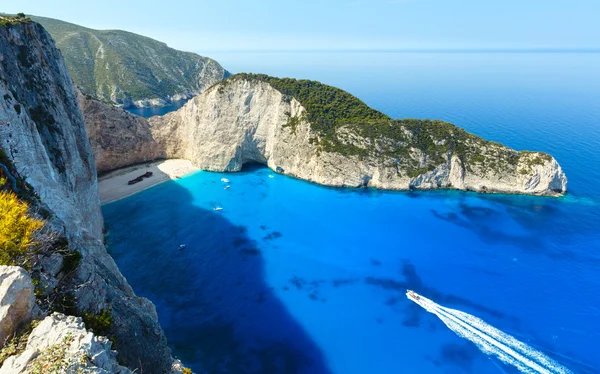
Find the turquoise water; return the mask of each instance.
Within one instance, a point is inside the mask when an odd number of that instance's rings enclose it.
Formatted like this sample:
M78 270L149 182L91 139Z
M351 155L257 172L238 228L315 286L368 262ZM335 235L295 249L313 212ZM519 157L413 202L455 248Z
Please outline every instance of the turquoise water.
M592 373L600 371L597 348L600 337L600 220L598 191L600 156L600 54L418 54L320 55L236 56L214 56L232 71L249 70L278 75L304 76L341 86L391 116L444 118L475 133L520 149L536 149L554 154L569 176L569 195L559 198L477 194L448 191L406 193L327 188L290 178L250 164L237 174L200 172L156 187L104 207L111 254L137 293L153 300L174 354L196 371L215 373L401 373L518 373L507 357L486 355L487 346L468 336L476 325L471 316L481 318L488 324L476 330L506 346L515 344L493 335L490 325L510 335L575 372ZM436 316L404 297L409 287L446 308ZM469 325L462 327L448 321L447 309ZM225 190L221 177L230 179L231 189Z

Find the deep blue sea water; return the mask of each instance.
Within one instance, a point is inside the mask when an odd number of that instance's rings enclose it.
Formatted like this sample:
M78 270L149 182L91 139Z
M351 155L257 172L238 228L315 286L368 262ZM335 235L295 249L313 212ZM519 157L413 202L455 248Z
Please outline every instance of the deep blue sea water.
M153 116L158 116L163 115L172 111L174 111L182 107L188 100L173 101L170 105L159 107L137 108L125 108L129 112L147 118Z
M199 172L103 207L112 255L136 292L156 303L159 318L175 355L195 370L216 373L512 373L518 370L483 352L474 342L458 335L438 317L405 298L408 287L442 305L476 316L545 354L575 372L600 373L600 189L600 54L520 53L282 53L230 54L212 55L231 71L248 71L315 79L344 88L390 116L446 119L477 134L516 148L545 151L554 154L569 177L569 195L559 198L477 194L449 191L406 193L326 188L274 173L267 169L249 165L244 172L233 174ZM221 177L231 179L231 188L224 191Z

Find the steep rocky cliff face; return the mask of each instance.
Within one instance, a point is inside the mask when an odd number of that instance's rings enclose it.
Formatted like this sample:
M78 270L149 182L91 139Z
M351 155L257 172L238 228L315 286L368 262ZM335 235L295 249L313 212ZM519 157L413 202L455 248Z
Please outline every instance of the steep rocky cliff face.
M78 99L84 118L94 155L98 174L123 167L166 157L166 153L155 140L150 130L150 125L146 119L134 115L122 109L99 101L78 91Z
M19 181L20 193L28 193L39 210L46 212L51 228L66 239L70 253L81 253L81 258L67 274L63 266L50 272L51 266L42 266L41 270L48 279L49 293L61 291L72 304L67 307L78 313L88 312L92 314L109 310L114 321L110 330L118 342L118 349L124 362L131 368L143 367L145 372L168 372L172 361L163 332L159 325L154 306L147 300L136 296L107 253L103 243L103 223L99 202L94 158L70 76L62 58L52 39L39 24L31 22L18 22L0 26L0 163Z
M97 336L86 330L81 318L56 313L39 322L28 337L27 344L24 351L8 358L0 368L0 374L59 373L98 374L132 374L130 370L118 364L116 358L116 352L111 350L111 342L105 337Z
M497 143L488 142L442 121L388 120L382 114L368 114L377 119L363 124L349 122L336 125L317 125L309 122L311 114L299 99L274 87L267 80L243 77L232 78L214 86L192 100L179 110L160 117L149 118L151 132L168 158L187 158L201 169L216 171L239 171L244 163L257 162L299 178L330 186L369 187L398 190L448 188L486 192L518 193L540 195L556 195L566 192L566 177L556 160L549 155L536 152L517 152ZM309 82L306 86L314 88L317 82ZM361 111L374 111L366 106Z
M25 270L16 266L0 266L0 374L35 373L131 373L131 371L117 363L115 351L111 350L111 343L107 338L98 336L86 330L81 318L56 313L43 319L35 301L33 280Z

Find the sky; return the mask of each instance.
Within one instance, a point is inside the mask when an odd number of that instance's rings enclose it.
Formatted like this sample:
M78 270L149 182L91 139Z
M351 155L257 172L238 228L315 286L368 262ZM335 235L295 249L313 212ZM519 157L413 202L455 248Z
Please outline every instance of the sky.
M351 50L436 49L600 49L600 0L337 0L178 0L174 1L154 0L137 1L109 0L95 1L69 0L22 0L4 2L0 7L0 12L11 13L20 12L59 19L96 29L121 29L144 35L165 42L174 48L202 53L210 51Z

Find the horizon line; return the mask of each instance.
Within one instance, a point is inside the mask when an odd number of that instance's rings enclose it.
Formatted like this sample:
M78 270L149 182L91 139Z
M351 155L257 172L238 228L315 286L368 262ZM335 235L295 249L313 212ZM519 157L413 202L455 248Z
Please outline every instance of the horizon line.
M600 47L576 48L549 48L543 47L539 48L533 47L531 48L407 48L357 49L204 49L202 53L281 53L600 53Z

